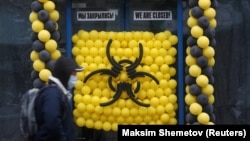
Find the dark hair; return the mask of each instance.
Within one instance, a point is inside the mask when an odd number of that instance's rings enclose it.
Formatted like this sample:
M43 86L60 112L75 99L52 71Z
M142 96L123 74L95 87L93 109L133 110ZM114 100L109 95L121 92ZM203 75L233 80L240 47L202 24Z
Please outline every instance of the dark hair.
M73 59L63 56L61 56L55 63L53 71L53 76L57 78L61 81L65 88L67 88L69 78L72 73L75 69L76 67L77 69L77 65L73 60Z

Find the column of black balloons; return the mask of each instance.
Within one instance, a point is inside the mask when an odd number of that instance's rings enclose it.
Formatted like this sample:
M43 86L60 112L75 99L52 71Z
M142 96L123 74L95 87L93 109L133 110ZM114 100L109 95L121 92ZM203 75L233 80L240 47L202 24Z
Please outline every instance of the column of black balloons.
M213 68L215 64L215 58L214 60L216 42L215 37L215 29L217 25L216 18L216 8L218 4L217 0L189 0L188 5L189 11L187 21L187 25L189 28L190 33L186 41L187 45L186 52L187 55L185 59L186 66L185 71L185 93L186 91L185 99L186 109L185 120L187 125L215 125L215 116L213 108L214 100L214 83Z
M61 54L59 50L58 49L58 42L60 39L60 34L58 28L59 13L55 8L55 4L53 1L47 0L34 0L31 4L31 12L29 16L29 21L31 22L32 34L31 38L33 42L32 45L32 50L30 54L30 59L32 60L33 64L33 69L31 73L31 78L33 83L33 87L37 88L41 88L44 84L46 84L53 68L54 63L57 58L61 56Z

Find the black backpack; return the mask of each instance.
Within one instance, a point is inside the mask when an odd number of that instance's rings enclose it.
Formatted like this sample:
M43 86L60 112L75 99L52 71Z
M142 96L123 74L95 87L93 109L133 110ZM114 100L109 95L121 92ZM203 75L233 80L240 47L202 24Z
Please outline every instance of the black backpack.
M35 114L35 103L36 99L41 91L49 87L53 86L53 87L57 86L67 97L67 98L71 98L72 96L69 91L66 90L58 79L54 77L50 77L50 79L56 84L50 84L40 89L36 88L29 89L29 90L24 93L21 99L20 120L20 131L22 136L26 138L32 137L37 131L37 124ZM63 101L64 103L67 101ZM63 97L62 99L64 99ZM66 113L65 111L64 113Z

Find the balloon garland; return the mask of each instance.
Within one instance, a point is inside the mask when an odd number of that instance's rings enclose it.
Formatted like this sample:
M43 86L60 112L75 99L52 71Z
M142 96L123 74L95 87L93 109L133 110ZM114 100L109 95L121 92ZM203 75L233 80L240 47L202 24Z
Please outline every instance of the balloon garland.
M31 73L31 78L33 82L33 87L37 88L41 88L48 80L48 77L52 74L51 71L53 68L54 63L61 55L60 51L56 48L58 48L58 43L57 43L60 39L60 34L58 30L58 25L57 23L59 19L59 13L55 8L55 4L53 1L47 0L34 0L31 4L31 10L32 10L29 16L29 20L31 23L31 27L33 31L32 36L32 49L33 49L30 54L30 58L33 62L33 70Z
M191 125L211 125L215 124L215 115L213 112L214 95L214 90L213 83L214 85L213 66L215 65L215 61L214 57L215 53L214 47L216 46L215 33L215 29L217 24L215 19L216 13L216 8L218 4L217 0L189 0L188 5L190 9L189 12L189 16L187 20L187 24L190 29L190 35L187 39L187 47L186 51L187 55L185 59L186 64L186 68L185 72L186 74L185 78L186 90L185 100L186 106L186 124Z

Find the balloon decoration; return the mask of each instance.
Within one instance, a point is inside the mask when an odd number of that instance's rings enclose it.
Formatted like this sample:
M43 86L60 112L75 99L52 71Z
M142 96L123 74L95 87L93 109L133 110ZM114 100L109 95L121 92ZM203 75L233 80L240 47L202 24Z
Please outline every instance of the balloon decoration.
M214 57L215 53L214 47L216 46L215 33L215 29L217 25L215 17L216 17L216 8L218 4L217 0L188 0L189 12L189 16L187 20L187 24L190 29L190 34L187 40L187 44L186 53L187 55L185 60L186 64L185 75L186 93L185 97L186 109L186 124L191 125L211 125L215 124L215 116L213 112L214 95L214 90L213 83L214 85L213 66L215 65L215 61Z
M116 32L110 31L109 32L92 30L91 31L79 30L72 38L73 46L71 51L77 64L87 68L82 72L77 73L77 81L74 91L74 106L73 115L77 126L90 128L107 131L117 131L118 124L156 124L177 125L176 112L178 108L176 90L177 84L175 67L177 50L175 46L178 42L178 37L167 30L155 34L147 31ZM216 42L215 38L216 18L216 8L218 4L217 0L189 0L188 5L190 9L187 24L190 29L190 34L187 40L185 78L185 93L186 113L185 117L187 125L208 125L215 124L215 116L213 112L214 95L214 85L213 66L216 64L214 59ZM33 70L31 73L31 78L33 82L33 87L39 88L46 84L54 66L54 62L62 55L58 48L58 42L61 38L58 29L59 12L55 9L55 2L48 0L34 0L31 4L32 11L29 16L29 20L33 31L31 38L33 42L30 57L33 63Z
M34 0L31 4L31 9L32 11L29 16L29 20L31 23L31 27L33 31L32 38L33 43L32 46L32 51L30 54L30 58L33 62L33 70L31 73L31 78L33 82L33 87L37 88L41 88L48 80L48 78L51 74L55 60L61 56L61 55L60 51L56 48L58 48L58 42L60 39L60 34L58 30L58 25L57 23L59 19L59 14L57 10L55 8L55 4L53 1L47 0Z
M165 31L157 33L153 33L145 31L118 32L108 31L110 32L92 30L90 31L80 30L72 36L72 40L73 44L72 53L78 65L85 66L85 71L76 73L78 80L75 86L74 95L74 108L73 113L76 124L80 127L84 126L88 128L99 129L106 131L117 131L118 124L156 124L177 125L176 112L178 108L176 91L177 83L175 78L176 72L175 66L177 50L175 46L179 39L169 31Z

